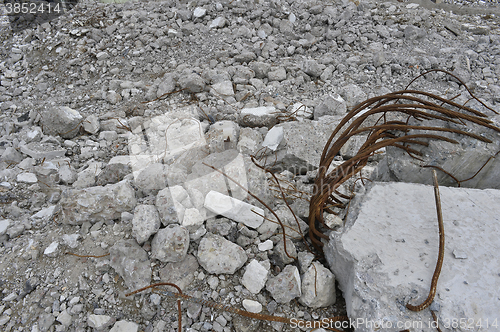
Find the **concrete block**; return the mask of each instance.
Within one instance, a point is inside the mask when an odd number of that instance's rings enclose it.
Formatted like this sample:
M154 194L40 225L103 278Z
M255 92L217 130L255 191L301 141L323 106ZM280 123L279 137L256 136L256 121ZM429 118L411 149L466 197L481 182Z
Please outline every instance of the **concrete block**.
M420 184L396 183L375 183L368 188L367 193L352 202L344 230L330 233L330 242L325 248L326 258L345 296L347 312L351 320L378 323L383 331L399 331L409 326L404 324L423 324L421 329L411 325L410 329L416 331L435 331L435 327L428 327L432 320L428 310L413 312L406 309L405 304L419 305L427 298L438 255L438 225L433 187ZM498 255L500 246L500 191L491 189L486 190L440 187L445 234L445 257L432 307L439 309L436 313L441 324L462 318L472 326L468 331L491 331L495 319L499 324L500 300L500 259ZM376 331L375 327L359 323L355 331ZM484 325L488 319L490 326Z

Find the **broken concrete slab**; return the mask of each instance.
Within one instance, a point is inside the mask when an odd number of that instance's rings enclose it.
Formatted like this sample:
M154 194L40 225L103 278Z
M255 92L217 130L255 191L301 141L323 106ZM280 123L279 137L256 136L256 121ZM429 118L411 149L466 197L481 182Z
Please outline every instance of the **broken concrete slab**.
M424 324L418 331L436 331L433 327L428 328L431 321L429 311L413 312L406 309L405 304L418 305L424 301L428 294L438 255L438 226L433 187L420 184L394 183L375 183L368 188L367 193L352 202L344 230L330 233L330 242L325 248L325 256L345 296L347 312L351 320L359 319L364 322L377 322L386 331L400 331L401 324ZM500 309L500 279L499 275L500 259L497 254L500 249L500 191L491 189L486 190L440 187L445 234L445 255L433 307L440 309L436 313L441 324L462 319L468 321L472 318L471 331L485 331L484 322L498 320ZM360 323L355 331L374 331L375 329ZM482 329L475 325L480 320L484 323ZM466 257L459 252L466 252ZM391 323L394 328L387 328Z

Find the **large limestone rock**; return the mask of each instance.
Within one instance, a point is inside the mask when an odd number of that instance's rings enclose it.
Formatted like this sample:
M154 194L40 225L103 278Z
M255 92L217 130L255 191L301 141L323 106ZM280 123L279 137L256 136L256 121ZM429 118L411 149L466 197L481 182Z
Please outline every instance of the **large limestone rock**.
M438 254L438 226L433 187L419 184L393 183L376 183L362 196L352 203L345 230L331 233L329 243L325 248L326 257L345 297L347 312L351 319L378 322L384 331L400 331L398 323L424 322L424 327L418 331L436 331L427 325L430 319L429 311L413 312L405 308L406 303L417 305L423 302L427 297ZM488 331L484 324L486 320L493 323L500 311L500 282L499 273L500 259L498 255L500 248L500 191L490 189L486 190L440 187L445 234L446 238L444 262L438 283L436 296L432 305L437 311L438 320L443 324L454 319L473 320L470 331ZM355 331L375 331L361 323ZM481 319L483 323L482 329L475 325ZM394 328L386 328L390 322Z

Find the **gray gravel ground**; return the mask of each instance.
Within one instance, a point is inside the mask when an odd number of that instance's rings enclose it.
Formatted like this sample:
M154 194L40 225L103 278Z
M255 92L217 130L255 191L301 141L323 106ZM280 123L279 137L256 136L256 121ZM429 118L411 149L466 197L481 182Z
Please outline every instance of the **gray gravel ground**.
M175 279L188 294L240 308L263 308L261 312L314 320L344 313L341 295L337 290L336 304L319 308L295 295L286 300L278 290L287 282L304 293L311 290L311 283L304 282L311 262L301 241L294 241L300 264L287 262L278 228L269 222L257 229L224 217L209 215L197 193L207 194L213 183L199 180L204 173L198 159L228 158L232 148L240 151L245 162L265 144L307 168L318 159L326 137L350 107L368 97L404 88L413 77L435 67L455 73L486 103L500 112L500 24L495 5L482 11L447 11L432 5L407 2L333 1L169 1L106 4L84 1L65 14L39 24L29 17L2 17L0 63L0 291L0 330L5 331L176 331L177 317L175 301L150 293L128 298L124 294L140 285ZM188 331L291 331L292 327L244 319L239 316L183 302L183 327ZM168 131L180 134L169 137L169 144L181 144L182 138L201 132L208 145L198 149L190 147L188 156L167 158L143 171L122 158L154 146L154 138L162 142L158 156L163 152ZM455 80L440 74L428 74L413 85L448 98L466 90ZM282 171L280 175L302 191L311 192L314 173ZM252 168L248 182L256 189L267 188L267 177ZM211 256L206 253L225 241L233 242L234 248ZM264 197L272 208L286 212L283 201L269 195ZM165 193L157 185L165 174L176 187ZM159 135L140 141L161 120L164 126ZM160 235L168 238L179 223L179 240L155 241ZM307 209L297 199L293 208L306 221ZM68 251L84 255L112 255L100 258L80 258L64 254ZM286 129L282 137L276 132L264 138L278 122ZM209 266L226 263L232 268L221 274ZM259 277L266 287L246 283ZM468 7L485 7L486 3L467 2ZM289 116L300 106L303 111L295 119ZM333 294L327 274L323 286ZM256 114L255 108L270 111L265 115ZM477 102L469 105L485 111ZM171 92L160 100L144 103Z

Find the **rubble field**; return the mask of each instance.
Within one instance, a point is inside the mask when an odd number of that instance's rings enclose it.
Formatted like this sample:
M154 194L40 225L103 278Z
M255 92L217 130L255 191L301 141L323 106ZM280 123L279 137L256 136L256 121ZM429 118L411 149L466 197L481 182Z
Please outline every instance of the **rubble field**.
M311 327L252 319L201 304L202 299L255 313L313 321L349 314L364 315L348 301L374 299L358 289L347 295L347 275L336 276L331 257L317 260L301 237L307 234L309 202L323 149L334 128L353 107L368 98L404 89L413 78L430 69L443 69L459 77L485 104L469 99L464 85L449 75L437 71L418 78L411 86L459 102L491 116L494 125L499 126L500 98L500 11L494 2L458 2L460 7L449 3L381 1L201 0L132 1L121 3L104 3L82 0L63 14L48 18L34 15L1 16L0 41L0 331L72 331L151 332L178 331L177 303L174 297L148 290L129 297L125 294L154 283L173 282L186 294L200 300L182 301L182 331L310 331ZM371 158L364 175L378 180L426 183L426 177L408 166L406 157L386 150ZM452 170L466 177L498 150L499 139L492 149L462 141L461 148L439 157L453 166L461 155L471 160ZM495 159L470 186L498 189L498 164ZM352 157L363 142L355 139L334 158L336 165ZM330 227L341 232L346 211L328 217ZM422 298L426 284L414 282L419 290ZM267 168L279 179L281 190ZM357 183L359 197L366 191ZM349 192L350 182L340 189Z

